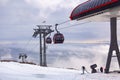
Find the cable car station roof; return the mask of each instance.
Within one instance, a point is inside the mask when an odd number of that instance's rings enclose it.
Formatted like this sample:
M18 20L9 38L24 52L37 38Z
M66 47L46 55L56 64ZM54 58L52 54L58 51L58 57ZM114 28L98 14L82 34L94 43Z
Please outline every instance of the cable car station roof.
M89 0L79 5L73 10L71 14L70 19L73 20L77 19L77 20L86 18L100 14L105 12L109 12L109 10L113 8L120 7L120 0Z

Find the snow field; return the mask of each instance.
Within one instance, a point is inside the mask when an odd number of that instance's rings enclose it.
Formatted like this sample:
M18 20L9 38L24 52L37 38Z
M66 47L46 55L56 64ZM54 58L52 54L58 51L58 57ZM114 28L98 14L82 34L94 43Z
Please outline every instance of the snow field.
M91 73L87 74L87 73L83 75L80 74L82 73L78 70L73 70L65 69L57 68L45 67L41 67L37 65L23 64L15 62L0 62L0 80L120 80L120 74L116 73L105 74L101 73L89 74Z

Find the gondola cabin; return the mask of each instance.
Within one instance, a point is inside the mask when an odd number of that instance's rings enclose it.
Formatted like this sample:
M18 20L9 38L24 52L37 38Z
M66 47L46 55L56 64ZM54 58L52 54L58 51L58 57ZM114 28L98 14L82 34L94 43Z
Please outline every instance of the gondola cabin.
M46 38L46 43L49 44L53 43L52 42L52 39L49 37Z
M54 44L60 44L61 42L61 45L64 41L64 37L63 34L59 33L56 33L53 38Z
M74 19L80 20L91 17L92 16L93 16L107 12L110 12L110 10L113 10L111 9L116 10L117 13L117 10L119 14L120 6L120 0L89 0L77 6L72 12L70 16L71 21L72 20L76 20ZM112 17L115 16L116 17L120 16L120 14L119 16L116 12L116 14L112 15ZM116 11L111 11L111 12L115 12ZM114 7L115 9L113 9Z

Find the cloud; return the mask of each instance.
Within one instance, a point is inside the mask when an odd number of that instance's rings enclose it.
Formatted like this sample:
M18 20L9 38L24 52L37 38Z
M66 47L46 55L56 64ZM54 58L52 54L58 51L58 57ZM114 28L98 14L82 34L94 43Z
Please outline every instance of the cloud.
M12 55L9 53L3 53L5 54L0 57L2 61L3 60L9 60L13 59Z
M0 0L1 1L0 4L1 4L0 9L1 10L0 17L0 36L1 36L0 40L26 40L31 37L32 37L33 31L34 33L33 28L36 28L36 25L41 24L41 22L46 21L46 24L52 24L54 30L54 24L63 22L67 20L70 20L69 17L73 9L79 4L87 0L75 0L77 1L71 0L33 0ZM102 40L109 41L110 34L110 30L109 23L105 23L91 22L86 24L69 27L70 26L78 23L82 23L82 21L71 21L67 23L62 25L59 25L58 30L65 35L65 40L74 40L81 41ZM119 21L118 24L118 40L120 39L119 34ZM3 3L4 5L4 6L2 5ZM54 34L55 33L51 34L54 35ZM64 28L67 27L69 28ZM64 29L61 29L62 28Z
M95 64L95 62L98 66L98 68L102 66L103 67L105 67L108 54L109 48L109 44L99 43L74 43L74 41L70 43L61 44L57 44L47 45L47 53L46 51L47 56L47 60L48 66L59 67L68 68L72 68L81 69L81 66L85 66L89 71L90 69L90 65ZM19 41L21 42L1 42L0 45L1 45L0 49L0 53L4 53L2 55L2 59L18 59L19 52L20 53L26 53L28 56L27 61L31 61L36 63L39 64L39 43L37 42L30 41L30 44L26 44L23 40L23 42ZM118 65L117 60L116 58L112 58L111 69L116 70L114 69L118 69Z
M10 0L0 0L0 6L5 6L8 2Z
M72 8L74 8L72 7L77 5L75 4L82 1L76 0L76 2L72 0L51 0L53 1L47 0L42 0L44 1L38 0L25 0L27 3L33 7L34 7L40 10L39 15L41 17L47 18L49 16L53 13L55 13L55 12L60 10L61 9L67 9L65 10Z
M59 0L55 1L57 0L50 1L46 0L40 1L42 0L26 0L27 3L33 7L39 9L39 13L38 17L40 17L47 18L52 12L56 11L56 9L59 2L60 4L61 0Z
M27 3L41 9L45 9L46 11L46 9L55 10L61 8L68 8L75 7L78 2L80 3L81 2L86 0L80 0L82 1L76 0L77 1L69 0L65 0L67 1L61 0L51 0L53 1L47 0L42 1L40 0L25 0Z
M70 68L81 69L81 66L85 66L87 69L88 70L90 71L90 65L95 64L99 65L98 66L97 68L98 70L101 66L105 68L106 64L106 62L108 54L109 49L109 45L103 44L67 44L63 46L59 45L53 47L49 46L51 47L49 48L47 54L56 55L54 54L58 55L53 57L56 57L52 64L48 64L51 66L60 67L66 68ZM117 62L117 59L116 58L112 60L111 67L110 69L113 70L119 69L118 66L119 66ZM49 50L53 49L54 49L54 52L49 52ZM57 49L57 53L56 51ZM48 58L49 60L49 57Z
M1 27L0 33L1 37L0 40L17 40L28 39L29 36L30 38L33 33L33 27L35 27L39 24L44 20L46 21L46 23L54 24L62 22L69 19L70 14L72 10L77 4L81 2L82 1L76 0L78 1L69 0L63 1L65 0L52 0L54 1L46 0L42 0L44 1L38 0L19 0L21 1L15 0L0 0L1 1L1 5L0 7L1 11L0 16L0 29ZM4 6L2 5L3 3L4 5ZM18 34L15 34L16 33Z

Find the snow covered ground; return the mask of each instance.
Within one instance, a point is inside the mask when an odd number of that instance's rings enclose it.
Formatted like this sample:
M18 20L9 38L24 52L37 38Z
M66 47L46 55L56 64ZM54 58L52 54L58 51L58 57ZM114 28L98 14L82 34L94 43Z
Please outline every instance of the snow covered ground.
M0 80L120 80L120 74L116 73L107 74L99 73L91 74L87 74L81 75L81 72L78 70L61 69L59 68L44 67L36 66L38 65L22 64L14 62L0 62Z

